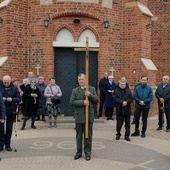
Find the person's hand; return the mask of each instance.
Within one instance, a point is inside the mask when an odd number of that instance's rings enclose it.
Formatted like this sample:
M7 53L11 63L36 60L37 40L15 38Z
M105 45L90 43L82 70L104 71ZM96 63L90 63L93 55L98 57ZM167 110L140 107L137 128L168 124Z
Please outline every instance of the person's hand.
M3 97L3 101L6 101L6 99L7 98Z
M90 92L89 91L85 91L85 96L89 96L90 94Z
M160 98L160 102L163 103L164 103L164 99L162 98Z
M9 96L7 99L6 97L6 101L11 102L12 100L11 96L10 98Z
M125 100L122 105L125 106L127 106L127 102Z
M89 106L89 101L84 100L84 105Z
M144 101L140 101L139 104L143 106L145 105Z
M112 90L108 90L109 93L112 93Z
M4 119L0 119L0 123L4 123L6 121Z

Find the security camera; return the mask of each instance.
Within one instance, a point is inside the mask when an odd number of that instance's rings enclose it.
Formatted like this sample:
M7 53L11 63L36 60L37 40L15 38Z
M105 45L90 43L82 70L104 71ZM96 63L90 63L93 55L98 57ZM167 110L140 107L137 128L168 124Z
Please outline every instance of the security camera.
M73 22L75 25L79 25L80 24L80 20L77 18L76 17L73 21Z

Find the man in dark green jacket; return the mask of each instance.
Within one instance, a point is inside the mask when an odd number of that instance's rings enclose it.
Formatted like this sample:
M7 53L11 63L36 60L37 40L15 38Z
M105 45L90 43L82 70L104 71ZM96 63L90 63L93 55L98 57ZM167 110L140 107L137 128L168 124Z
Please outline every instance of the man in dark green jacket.
M75 107L75 112L74 117L75 115L76 131L76 138L77 152L74 158L75 160L79 159L82 155L82 141L83 135L85 131L85 109L87 105L89 108L89 116L88 128L89 126L88 133L88 138L85 138L84 136L84 148L85 158L86 160L90 160L91 159L92 141L92 130L94 119L94 110L93 105L98 102L98 99L95 88L91 86L89 87L89 91L87 91L85 90L86 86L86 78L85 74L82 73L78 75L78 80L79 86L74 89L73 88L72 94L70 100L70 104ZM84 98L87 96L88 96L88 101Z

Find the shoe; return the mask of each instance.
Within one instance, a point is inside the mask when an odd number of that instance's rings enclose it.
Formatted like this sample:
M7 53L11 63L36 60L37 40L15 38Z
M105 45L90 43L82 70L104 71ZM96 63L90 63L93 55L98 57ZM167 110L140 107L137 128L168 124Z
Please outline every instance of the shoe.
M17 121L18 122L20 122L19 118Z
M131 121L133 122L130 124L134 125L135 123L135 121Z
M115 120L112 118L110 118L110 120Z
M137 132L135 132L130 135L133 137L141 135Z
M158 127L157 130L162 130L162 128L160 127Z
M107 117L106 120L107 120L111 119Z
M127 141L131 141L129 137L130 136L125 136L125 140Z
M12 149L9 145L9 147L6 147L5 150L8 151L12 151Z
M119 140L120 138L120 136L116 136L115 140Z
M42 118L42 121L46 121L44 115Z
M170 129L167 129L166 132L170 132Z
M75 155L74 160L76 160L82 157L80 156L82 155Z
M2 147L0 147L0 152L4 150L4 148Z
M35 129L37 128L33 125L31 125L32 130L33 129Z
M35 117L35 121L39 121L40 119L38 116L36 119Z
M141 136L143 138L147 137L146 136L145 133L142 133Z
M20 130L24 130L25 127L23 125L20 129Z
M87 156L84 158L88 161L92 158L89 156Z

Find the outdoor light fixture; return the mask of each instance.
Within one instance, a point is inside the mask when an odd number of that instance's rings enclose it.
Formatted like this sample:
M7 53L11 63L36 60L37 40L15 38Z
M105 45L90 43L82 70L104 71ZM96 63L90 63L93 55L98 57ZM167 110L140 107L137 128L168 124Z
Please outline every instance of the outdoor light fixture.
M78 26L80 24L80 20L77 18L76 17L73 21L74 24Z
M49 19L45 19L44 22L44 27L48 27L50 19L49 21Z
M103 28L106 29L109 27L109 21L105 18L104 17L103 24Z

